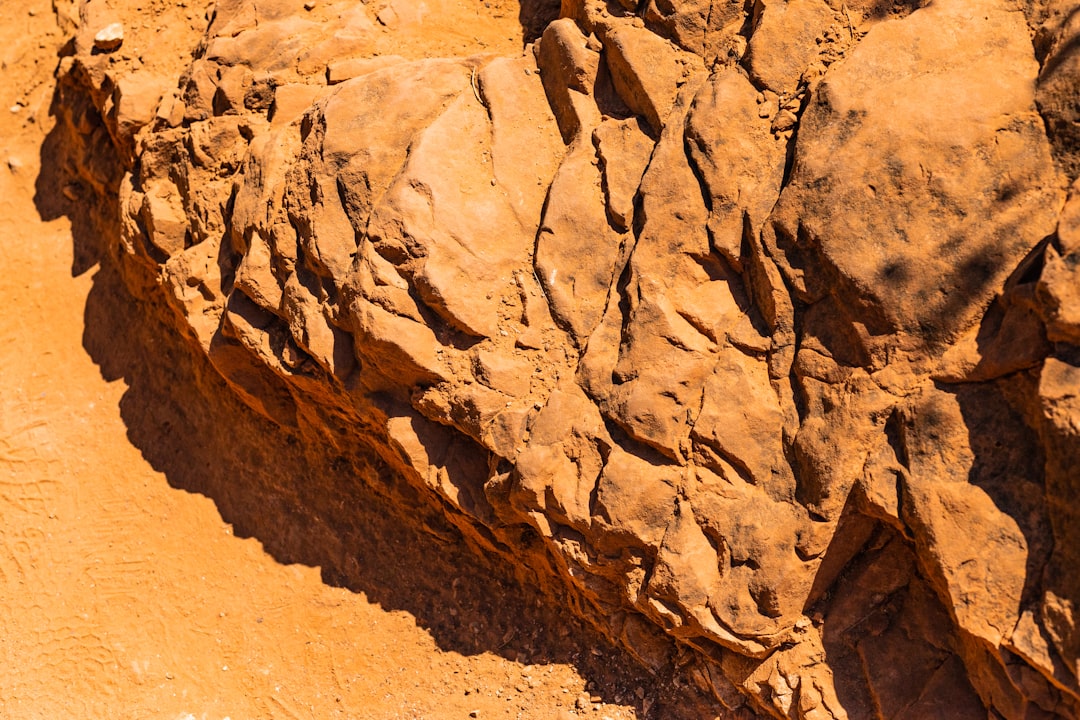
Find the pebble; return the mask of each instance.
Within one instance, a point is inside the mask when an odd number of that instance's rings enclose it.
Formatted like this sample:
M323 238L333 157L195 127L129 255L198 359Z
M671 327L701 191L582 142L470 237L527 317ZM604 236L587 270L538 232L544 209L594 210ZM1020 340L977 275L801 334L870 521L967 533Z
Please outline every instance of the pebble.
M304 4L304 9L308 11L313 10L317 6L317 2L314 0L308 0Z
M9 168L12 172L17 172L22 169L24 165L22 161L16 157L12 156L7 159L7 164Z
M771 128L773 132L782 132L793 128L796 124L798 119L794 113L787 109L783 109L773 119Z
M116 50L123 44L124 36L124 31L122 23L112 23L101 30L94 36L94 47L99 50L105 52L110 52Z

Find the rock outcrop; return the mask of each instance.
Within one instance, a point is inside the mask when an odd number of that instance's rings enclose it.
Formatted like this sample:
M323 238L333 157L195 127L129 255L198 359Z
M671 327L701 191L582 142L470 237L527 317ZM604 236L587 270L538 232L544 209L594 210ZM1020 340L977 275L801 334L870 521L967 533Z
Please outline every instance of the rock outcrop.
M1080 714L1080 185L1078 5L1066 1L654 0L647 3L563 0L558 20L546 4L521 11L535 39L518 55L427 56L415 43L392 55L376 36L420 32L405 3L338 2L315 16L298 0L220 0L182 78L119 71L96 41L95 0L86 0L65 74L59 110L100 161L102 124L122 173L86 160L78 172L104 209L121 218L115 253L136 294L163 291L184 332L251 408L340 452L369 453L443 506L448 517L480 550L517 557L536 582L567 588L572 608L656 670L670 661L673 646L691 650L685 672L732 712L784 718L1071 718Z

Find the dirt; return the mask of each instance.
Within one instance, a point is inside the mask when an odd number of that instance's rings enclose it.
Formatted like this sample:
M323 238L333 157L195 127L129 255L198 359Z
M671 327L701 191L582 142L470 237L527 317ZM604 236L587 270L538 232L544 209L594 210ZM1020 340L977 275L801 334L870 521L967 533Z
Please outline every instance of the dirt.
M550 631L559 624L530 613L528 591L485 578L442 539L403 531L376 508L356 511L362 528L350 572L329 573L308 550L318 544L289 513L298 512L269 487L262 496L243 493L245 478L303 471L303 457L259 456L258 421L198 395L209 382L180 346L162 339L92 247L76 247L69 220L50 210L63 202L39 181L43 139L52 125L49 108L59 50L66 39L47 1L0 6L0 139L0 299L0 591L0 717L255 718L549 718L578 716L619 719L646 717L658 690L623 665L620 657L568 622L562 634ZM280 543L269 548L251 536L252 525L278 523ZM130 4L129 26L138 27L163 4ZM169 358L167 375L147 369L146 357ZM179 3L171 15L198 25L199 16ZM146 38L158 58L171 50ZM276 502L282 517L263 511Z

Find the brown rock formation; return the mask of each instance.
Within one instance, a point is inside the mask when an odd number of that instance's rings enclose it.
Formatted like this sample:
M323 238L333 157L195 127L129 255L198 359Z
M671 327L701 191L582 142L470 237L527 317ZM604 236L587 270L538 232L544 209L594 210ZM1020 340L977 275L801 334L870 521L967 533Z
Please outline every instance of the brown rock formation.
M222 0L179 83L123 72L94 46L96 0L85 0L59 108L88 147L79 171L107 213L120 214L119 262L137 294L162 288L184 332L253 409L330 447L373 456L444 506L448 518L481 550L515 556L539 584L569 588L572 608L655 669L669 662L674 644L693 651L686 672L731 710L784 718L1076 717L1080 710L1080 516L1080 188L1078 175L1078 10L1075 2L762 0L754 2L564 0L557 21L548 3L522 4L529 43L519 55L440 56L405 3L336 2L319 15L295 0ZM94 117L105 127L123 176L102 160Z

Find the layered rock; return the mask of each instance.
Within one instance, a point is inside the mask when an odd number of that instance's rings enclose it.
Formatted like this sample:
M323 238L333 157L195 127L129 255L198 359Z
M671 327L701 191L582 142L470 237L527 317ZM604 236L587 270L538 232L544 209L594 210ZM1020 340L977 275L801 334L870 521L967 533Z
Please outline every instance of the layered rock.
M84 89L126 169L121 181L84 168L104 203L116 203L123 223L117 256L137 291L164 290L177 322L248 404L280 425L312 429L312 442L375 456L440 504L466 537L486 551L521 557L538 582L565 585L576 611L657 670L678 645L693 652L685 671L729 709L782 718L1073 717L1080 711L1080 633L1075 620L1080 396L1080 188L1075 181L1075 7L990 0L917 3L768 0L754 4L669 0L635 4L572 1L519 56L411 57L381 53L375 27L400 21L359 3L341 2L339 18L310 19L294 0L219 2L193 60L176 87L116 73L91 47L95 28L85 7L65 90Z

